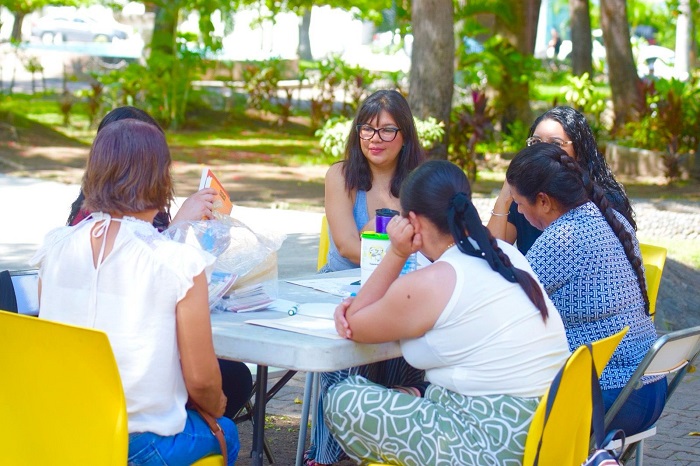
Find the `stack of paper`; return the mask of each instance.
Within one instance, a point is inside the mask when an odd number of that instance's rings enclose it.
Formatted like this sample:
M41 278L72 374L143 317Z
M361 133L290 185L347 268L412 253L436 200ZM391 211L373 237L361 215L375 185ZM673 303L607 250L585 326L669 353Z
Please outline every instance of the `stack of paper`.
M234 312L248 312L264 308L273 302L273 298L269 295L262 284L257 284L234 290L220 300L217 306L217 309Z

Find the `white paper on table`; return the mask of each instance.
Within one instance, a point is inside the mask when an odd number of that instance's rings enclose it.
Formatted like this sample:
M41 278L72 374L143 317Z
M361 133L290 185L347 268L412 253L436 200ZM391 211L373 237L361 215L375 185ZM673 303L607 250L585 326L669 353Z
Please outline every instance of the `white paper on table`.
M296 315L284 317L280 319L260 319L246 320L246 323L256 325L279 329L318 337L333 339L343 339L336 331L334 320L325 318L320 318L297 314Z
M283 299L276 299L264 310L272 310L285 313L289 315L290 310L295 315L301 315L323 319L333 320L334 318L333 314L338 303L325 303L321 302L299 303Z
M314 289L341 297L347 297L351 295L351 293L359 291L359 281L357 277L334 277L332 278L304 279L305 280L286 280L290 283Z

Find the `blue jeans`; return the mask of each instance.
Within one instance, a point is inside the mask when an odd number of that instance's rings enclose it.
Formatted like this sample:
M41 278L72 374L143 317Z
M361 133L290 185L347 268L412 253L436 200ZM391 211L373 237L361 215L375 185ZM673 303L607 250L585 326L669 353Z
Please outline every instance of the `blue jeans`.
M206 456L221 453L218 441L199 414L195 411L187 410L187 420L183 432L172 436L162 436L148 432L133 433L129 434L129 451L128 462L129 466L143 465L148 466L186 466ZM218 418L218 422L224 432L226 440L228 453L228 465L232 466L236 461L240 447L236 425L230 418Z
M627 437L643 431L654 425L661 414L665 405L667 389L667 380L664 378L660 380L643 386L637 390L633 390L627 400L623 405L612 421L608 430L622 429ZM622 390L622 388L617 389L603 390L602 392L606 413Z

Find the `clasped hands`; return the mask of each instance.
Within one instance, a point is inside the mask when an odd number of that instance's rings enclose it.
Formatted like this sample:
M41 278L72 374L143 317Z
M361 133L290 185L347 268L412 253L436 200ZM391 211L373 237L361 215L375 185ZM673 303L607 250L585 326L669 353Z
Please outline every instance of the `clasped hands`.
M387 226L387 230L391 243L391 247L387 250L386 254L391 254L397 256L401 261L405 262L410 255L420 250L422 246L422 237L420 233L416 233L414 227L409 218L398 216L393 217ZM353 297L347 297L336 308L334 314L335 327L338 334L344 338L348 339L352 339L352 331L349 323L347 319L347 312L355 298ZM408 215L416 215L411 213Z

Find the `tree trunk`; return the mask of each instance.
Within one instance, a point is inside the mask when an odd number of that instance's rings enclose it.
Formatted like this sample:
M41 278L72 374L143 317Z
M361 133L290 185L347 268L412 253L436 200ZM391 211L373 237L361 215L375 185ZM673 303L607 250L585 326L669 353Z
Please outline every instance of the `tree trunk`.
M299 36L298 55L300 60L313 60L312 51L311 53L310 35L309 33L311 21L311 15L312 11L311 8L306 8L303 12L301 20L299 24Z
M496 32L506 38L513 47L522 55L532 57L534 53L536 34L541 0L512 0L511 4L513 17L518 18L515 22L507 23L497 15L494 25ZM501 126L502 130L507 132L509 125L516 121L530 122L532 118L532 111L530 105L530 89L528 80L518 79L521 73L516 72L503 75L503 81L499 89L495 89L503 111Z
M675 61L674 65L677 76L687 76L689 69L690 45L690 29L689 25L691 16L690 5L689 0L680 0L676 25Z
M10 40L18 43L22 41L22 29L23 21L27 13L18 11L13 12L14 20L12 29L11 34Z
M593 78L592 53L592 39L591 24L589 6L589 0L570 0L569 4L570 8L571 39L572 43L571 57L573 74L581 77L584 73L588 73L589 77Z
M601 0L601 24L606 51L606 58L615 116L612 132L614 133L623 127L627 121L638 121L644 104L644 95L641 81L638 76L632 53L626 4L626 0Z
M153 33L151 41L151 53L156 52L172 56L175 54L176 35L179 12L179 7L173 7L157 6L155 12L155 16Z
M423 119L431 116L445 123L445 134L442 143L436 145L431 152L431 156L446 159L449 139L449 127L453 90L455 49L454 34L454 16L452 0L413 0L412 5L412 25L414 37L412 53L412 64L410 72L409 101L413 114L416 118Z

